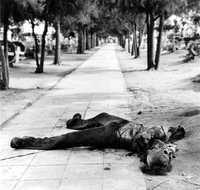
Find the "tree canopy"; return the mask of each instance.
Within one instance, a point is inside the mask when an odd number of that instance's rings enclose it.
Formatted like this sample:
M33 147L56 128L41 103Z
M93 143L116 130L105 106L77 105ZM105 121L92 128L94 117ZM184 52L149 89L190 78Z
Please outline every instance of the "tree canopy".
M84 53L85 50L95 46L98 42L98 38L103 38L110 35L118 37L121 46L125 46L126 39L128 39L129 53L130 51L130 35L132 39L132 54L135 58L139 56L139 51L142 37L144 33L147 35L147 69L157 69L159 64L160 51L163 27L166 28L164 22L170 15L175 14L181 15L186 14L191 10L195 13L193 18L192 18L195 25L199 25L200 21L199 11L200 9L200 0L1 0L0 4L1 8L0 17L1 18L0 22L3 26L4 30L4 56L7 63L8 52L7 41L7 33L10 24L20 22L28 19L32 25L33 36L35 40L35 48L37 72L43 72L45 41L46 34L50 25L55 27L56 31L56 44L55 58L61 56L57 48L60 48L59 41L59 37L60 29L66 35L70 32L75 30L78 35L78 44L77 53ZM34 27L39 21L44 23L44 29L41 41L41 47L39 48L38 38L34 31ZM158 34L156 46L156 50L154 53L154 33L156 27ZM40 61L38 54L40 48L41 50ZM55 62L59 63L59 58Z

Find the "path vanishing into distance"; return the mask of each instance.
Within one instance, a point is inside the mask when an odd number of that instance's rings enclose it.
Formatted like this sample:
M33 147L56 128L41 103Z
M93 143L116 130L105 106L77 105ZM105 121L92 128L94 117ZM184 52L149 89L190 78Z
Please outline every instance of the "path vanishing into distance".
M44 151L32 150L14 150L9 147L10 140L14 136L35 136L40 137L57 135L72 131L65 128L65 122L78 112L82 114L83 118L90 118L102 112L106 112L111 114L130 119L129 96L126 86L116 55L116 45L109 44L102 47L72 73L66 76L56 84L54 88L50 90L26 109L5 124L0 130L0 189L15 190L21 189L70 190L135 190L145 190L146 188L144 177L139 168L139 160L135 157L126 157L126 151L120 150L107 149L103 151L97 150L89 150L86 148L75 148L63 150Z

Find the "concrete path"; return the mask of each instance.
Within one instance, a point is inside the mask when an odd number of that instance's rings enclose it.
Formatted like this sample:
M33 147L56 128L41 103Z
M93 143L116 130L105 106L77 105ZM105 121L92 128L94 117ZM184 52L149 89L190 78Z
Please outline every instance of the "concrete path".
M90 150L83 148L76 148L65 150L46 151L22 150L14 150L9 147L10 139L14 136L51 136L65 133L71 130L65 129L65 121L73 116L74 113L78 112L82 114L84 118L91 117L101 112L106 112L130 119L129 118L130 111L128 106L129 98L124 81L115 53L115 45L107 45L102 48L70 75L65 77L55 88L50 91L43 97L8 123L4 127L0 132L0 189L13 190L23 189L30 190L62 190L64 189L71 190L146 190L144 178L139 168L139 160L133 157L126 157L126 151L109 149L104 151Z

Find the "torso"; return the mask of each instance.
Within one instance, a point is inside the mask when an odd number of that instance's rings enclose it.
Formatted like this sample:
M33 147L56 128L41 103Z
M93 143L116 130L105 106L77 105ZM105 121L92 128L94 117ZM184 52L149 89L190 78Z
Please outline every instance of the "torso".
M154 139L165 140L166 136L166 132L164 130L161 126L155 127L145 127L141 124L130 122L129 123L120 128L117 132L117 135L120 140L120 143L123 148L124 146L129 149L135 149L137 145L138 146L142 146L139 148L145 148L143 149L149 148L150 144Z

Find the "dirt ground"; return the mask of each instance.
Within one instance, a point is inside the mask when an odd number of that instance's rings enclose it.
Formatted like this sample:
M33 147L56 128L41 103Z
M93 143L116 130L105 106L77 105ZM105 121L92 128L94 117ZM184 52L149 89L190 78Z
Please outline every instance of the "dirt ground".
M200 119L200 60L198 58L190 63L182 63L183 57L186 53L185 51L178 51L172 54L162 55L160 63L160 67L159 71L145 71L146 65L146 57L143 51L140 58L135 60L132 58L125 52L120 49L117 50L123 53L117 53L124 76L131 96L130 105L132 112L132 119L140 122L147 126L159 125L166 126L175 126L180 125L184 127L186 131L186 136L184 139L177 142L179 150L176 159L172 162L173 166L172 171L165 176L155 176L145 175L145 178L148 190L156 189L157 190L195 190L200 189ZM141 111L141 115L137 113Z

